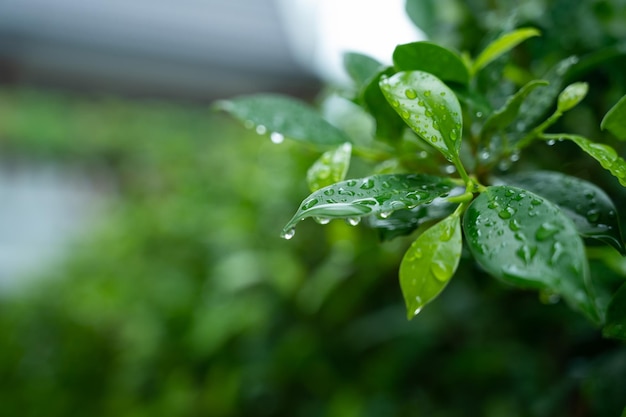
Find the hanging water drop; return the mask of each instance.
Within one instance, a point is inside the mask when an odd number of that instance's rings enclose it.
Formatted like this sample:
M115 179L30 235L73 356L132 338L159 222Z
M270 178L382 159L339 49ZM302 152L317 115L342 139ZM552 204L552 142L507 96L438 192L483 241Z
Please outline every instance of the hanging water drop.
M546 142L548 146L553 146L556 142L556 140L552 139L551 139Z
M361 219L362 218L356 217L348 217L350 218L346 218L346 222L350 225L352 226L356 226L360 223Z
M289 228L291 229L284 230L281 235L281 237L287 240L288 240L292 239L295 235L295 228Z
M277 132L272 132L270 135L270 139L273 143L278 144L282 143L284 140L284 136L281 134Z
M324 225L328 224L331 220L330 218L326 217L315 216L314 219L318 224L323 225Z

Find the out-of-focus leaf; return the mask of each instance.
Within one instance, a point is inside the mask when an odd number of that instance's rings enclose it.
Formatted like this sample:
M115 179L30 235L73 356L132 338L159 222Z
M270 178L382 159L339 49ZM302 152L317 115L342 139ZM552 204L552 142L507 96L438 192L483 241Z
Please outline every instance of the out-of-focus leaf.
M256 94L217 102L216 107L229 113L244 123L245 127L255 127L258 134L269 134L273 141L279 142L284 137L317 145L340 145L351 140L348 137L321 117L314 109L302 102L288 97L271 94Z
M395 48L393 55L394 66L400 71L410 71L417 70L427 72L434 75L443 81L448 81L460 83L466 85L469 81L469 72L463 61L459 55L452 51L430 42L423 41L400 45Z
M569 134L546 134L542 136L549 140L559 140L563 139L570 140L577 144L580 148L599 162L601 166L617 178L622 186L626 187L626 161L618 155L614 148L608 145L594 142L582 136Z
M533 80L528 83L507 100L507 102L500 108L493 112L493 113L486 121L482 128L481 137L486 140L496 131L503 130L510 126L519 114L520 108L526 98L535 88L548 85L548 82L543 80Z
M459 215L451 215L428 229L415 240L404 256L400 266L400 284L404 297L407 310L407 317L410 319L420 312L423 306L435 298L445 287L457 269L462 249L462 239Z
M462 115L460 105L454 93L443 82L433 75L422 71L410 71L408 72L400 72L390 77L381 79L380 86L386 99L411 128L416 133L425 141L435 147L450 161L458 159L458 154L461 142L462 130Z
M608 195L600 188L589 182L557 172L543 171L535 171L522 173L502 178L505 183L531 191L542 196L559 206L575 224L578 231L581 235L598 239L609 243L622 253L626 255L626 250L620 230L618 214L616 207Z
M554 204L544 198L529 191L507 186L491 186L470 204L465 214L463 223L468 245L477 262L492 275L506 282L519 286L547 290L561 295L573 306L579 309L595 322L601 322L595 303L590 284L589 271L582 240L579 236L573 222Z
M345 218L352 224L357 224L363 216L372 215L380 215L387 218L394 210L412 208L432 202L435 198L448 194L455 185L450 179L420 174L390 174L386 175L376 175L359 179L353 179L334 184L316 191L304 199L296 213L283 229L283 237L293 236L295 226L300 221L311 216L321 223L326 223L334 218Z
M603 329L603 336L626 340L626 284L623 284L614 295L608 307L606 317L606 323Z
M501 36L487 46L477 57L473 65L473 73L475 73L500 56L512 49L519 44L530 37L539 36L540 32L536 29L532 28L521 28L511 32L507 33Z
M346 71L359 88L367 84L379 71L382 65L380 62L373 58L363 54L354 52L348 52L343 55L343 61Z
M589 88L587 83L583 82L579 82L568 85L559 95L557 102L557 110L561 112L567 111L574 107L582 101L587 94Z
M379 83L381 78L393 75L396 69L391 68L387 68L374 77L370 83L364 88L363 97L366 106L374 118L376 123L376 137L384 139L393 142L398 140L401 136L406 126L404 122L387 101L380 88Z
M345 143L337 148L326 152L319 157L307 172L307 181L309 188L312 192L324 187L343 180L347 173L350 163L352 147L351 143Z
M626 140L626 96L623 96L606 114L601 123L601 128L610 132L619 139Z
M436 13L437 3L438 0L408 0L405 4L406 11L410 19L414 22L416 26L427 34L429 38L432 38L437 32L439 24L439 20Z

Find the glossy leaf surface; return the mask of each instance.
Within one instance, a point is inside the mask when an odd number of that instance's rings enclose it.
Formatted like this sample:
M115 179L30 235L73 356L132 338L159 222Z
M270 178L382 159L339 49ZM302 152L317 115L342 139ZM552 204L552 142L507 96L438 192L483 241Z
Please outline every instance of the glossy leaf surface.
M372 79L372 81L364 88L363 96L366 106L374 118L376 123L376 136L393 142L400 138L406 126L402 119L391 106L387 101L380 88L379 83L381 78L393 75L396 71L392 68L387 68Z
M477 262L492 275L506 282L519 286L547 290L563 296L569 304L578 308L594 321L600 321L591 293L588 267L583 244L572 221L554 204L539 195L518 188L506 186L492 186L478 196L470 205L465 214L463 224L468 245Z
M288 97L270 94L258 94L236 98L226 101L221 101L216 104L218 108L229 113L241 121L248 127L255 128L259 134L273 134L304 142L320 145L340 145L351 140L344 134L321 117L313 108L302 102Z
M588 84L583 82L578 82L569 85L559 94L557 102L557 107L558 111L563 112L567 111L574 107L582 101L587 94L588 90Z
M496 131L503 130L513 123L519 114L521 106L528 95L537 87L545 87L549 82L542 80L533 80L528 83L507 100L507 101L502 107L497 110L488 118L483 126L481 135L484 139L488 139Z
M622 140L626 140L626 96L623 96L606 114L601 123L601 128L610 132L618 138Z
M453 92L440 80L431 74L420 71L411 71L409 72L400 72L388 78L381 79L380 86L385 97L395 110L411 128L417 134L424 140L439 150L449 160L457 159L461 142L462 128L462 118L460 104Z
M564 134L551 134L549 135L543 135L546 139L557 140L565 139L570 140L577 144L580 148L599 162L603 168L610 172L614 176L616 177L622 186L626 187L626 161L618 155L616 151L608 145L594 142L584 137L578 135Z
M380 70L382 66L380 62L373 58L361 53L349 52L344 54L343 58L346 71L351 78L356 84L359 87L366 85Z
M501 36L491 43L479 54L474 63L473 68L474 73L481 69L505 53L509 51L522 42L530 37L539 36L540 32L536 29L532 28L521 28L511 32L507 33Z
M457 54L450 50L429 42L425 41L399 45L395 49L393 55L394 66L400 71L410 71L417 70L427 72L434 75L444 81L448 81L466 84L469 82L469 72L465 64Z
M507 184L531 191L545 198L558 205L563 211L574 223L579 233L584 236L598 239L607 242L624 254L626 253L620 229L617 209L607 194L597 186L589 182L557 172L543 171L532 171L509 176L503 179Z
M614 295L608 307L606 317L606 323L603 332L604 336L609 337L626 340L626 284L623 284Z
M416 174L388 174L348 180L320 189L304 199L296 213L283 230L283 235L289 235L298 222L308 217L314 217L320 222L324 223L334 218L345 218L351 220L351 223L357 223L362 216L373 215L387 216L396 210L417 207L418 205L430 203L434 199L450 192L454 185L449 179L426 175Z
M307 173L307 181L309 188L312 192L345 179L350 163L352 147L350 143L345 143L337 148L326 152L320 156L316 162L310 167Z
M401 263L399 275L401 287L407 309L407 315L409 320L421 311L422 307L440 294L456 271L461 256L462 246L462 241L460 221L458 215L451 215L428 229L417 238L405 254Z

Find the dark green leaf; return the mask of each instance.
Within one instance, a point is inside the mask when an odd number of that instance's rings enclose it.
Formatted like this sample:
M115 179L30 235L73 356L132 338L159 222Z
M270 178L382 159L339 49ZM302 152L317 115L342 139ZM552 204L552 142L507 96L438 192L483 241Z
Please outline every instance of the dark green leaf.
M522 42L530 37L539 36L540 32L536 29L532 28L521 28L511 32L507 33L501 36L487 46L479 55L476 59L473 66L473 73L475 73L503 54L509 51Z
M418 237L404 255L399 271L400 283L407 309L407 315L410 320L421 311L422 307L440 294L456 271L461 256L462 246L462 237L459 216L453 214L431 227Z
M444 81L449 81L464 84L468 84L470 75L468 70L461 58L454 52L433 43L425 41L399 45L395 49L393 55L393 61L397 70L402 71L410 71L417 70L427 72L434 75Z
M349 138L322 118L315 109L300 101L282 96L270 94L259 94L246 96L218 102L216 106L232 115L244 123L248 127L255 127L260 134L268 134L273 138L285 137L318 145L340 145L346 142L350 142Z
M486 121L482 129L481 136L483 139L488 140L495 131L503 130L512 124L518 115L520 110L520 108L526 98L536 87L548 85L548 82L543 80L533 80L525 85L511 97L507 101L504 105L493 113Z
M403 209L412 208L432 202L436 198L449 193L455 185L449 179L419 174L388 174L348 180L320 189L304 199L296 213L283 229L283 236L293 236L294 227L300 221L311 216L321 223L325 223L334 218L344 218L356 225L362 216L373 215L379 215L387 218L393 211Z
M626 254L626 249L621 235L617 210L610 198L602 189L589 182L557 172L541 171L533 171L506 177L502 180L508 184L522 188L538 194L556 204L566 213L574 223L579 233L584 236L603 240L618 249L622 254Z
M606 323L603 332L604 336L619 339L626 340L626 284L623 284L614 295L608 307L606 317Z
M468 245L477 262L493 276L515 285L546 290L563 296L568 303L584 312L589 318L596 322L601 321L595 305L590 283L589 270L582 240L579 236L573 222L554 204L540 196L525 190L507 186L491 186L469 205L464 217L464 228Z
M610 132L619 139L626 140L626 96L624 96L610 109L604 117L601 123L601 128Z
M307 181L309 188L312 192L345 179L350 163L352 147L350 143L346 143L337 148L329 151L321 155L315 163L311 166L307 172Z
M578 135L564 134L547 134L542 137L551 140L559 140L563 139L570 140L577 144L580 148L599 162L601 166L617 178L622 186L626 187L626 161L618 155L616 151L608 145L594 142L588 139Z
M344 65L346 71L359 88L366 85L380 70L382 66L380 62L373 58L363 54L352 52L348 52L343 55Z
M390 141L395 141L400 138L406 126L404 122L387 101L384 96L379 85L380 79L385 76L392 76L395 72L394 68L387 68L372 79L363 92L363 98L367 108L374 118L376 123L376 136Z
M574 107L582 101L587 94L588 90L588 84L583 82L579 82L568 85L559 95L557 102L557 110L561 112L567 111Z
M407 0L405 5L406 11L408 15L418 28L425 32L431 39L438 31L440 22L437 17L436 6L438 0Z
M411 128L424 140L439 150L450 161L458 159L458 152L461 144L462 126L462 115L459 102L455 95L443 82L433 75L422 71L412 71L408 72L400 72L388 78L381 79L380 86L386 99Z

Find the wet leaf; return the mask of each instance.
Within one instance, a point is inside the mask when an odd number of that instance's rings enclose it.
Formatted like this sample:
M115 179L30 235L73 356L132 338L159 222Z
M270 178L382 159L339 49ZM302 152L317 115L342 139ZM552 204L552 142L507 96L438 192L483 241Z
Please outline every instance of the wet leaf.
M396 71L392 68L387 68L374 77L364 90L363 97L365 104L367 108L374 118L376 123L376 136L385 140L393 142L400 138L406 126L402 119L391 106L387 101L384 96L379 85L380 78L393 75Z
M531 191L545 198L558 205L562 210L574 223L579 233L584 236L601 240L612 245L624 255L626 251L619 225L618 211L610 197L600 188L589 182L557 172L542 171L520 173L502 178L505 183Z
M570 140L577 144L581 149L599 162L603 168L610 172L614 176L616 177L622 186L626 187L626 161L618 155L614 148L608 145L594 142L582 136L569 134L547 134L542 136L549 140Z
M249 127L254 128L261 134L273 134L292 139L317 145L340 145L351 140L348 137L321 117L315 109L300 101L284 96L269 94L257 94L216 102L216 107L229 113Z
M462 237L459 217L453 214L431 227L418 237L404 255L399 271L400 283L407 309L407 315L410 319L420 312L424 305L433 300L446 286L458 267L462 249Z
M606 114L601 123L601 128L610 132L619 139L626 140L626 96L623 96Z
M606 317L606 323L603 329L603 336L608 337L626 340L626 284L623 284L614 295L608 307Z
M366 85L380 70L382 66L380 62L373 58L360 53L348 52L343 55L343 60L346 71L351 78L359 88Z
M312 192L345 179L350 163L352 147L350 143L345 143L337 148L326 152L320 156L316 162L310 167L307 173L307 181L309 188Z
M395 48L393 55L394 66L400 71L410 71L417 70L427 72L437 77L443 81L448 81L455 82L466 85L469 81L469 71L459 55L452 51L430 42L423 41L400 45Z
M502 107L497 110L488 118L483 126L481 134L481 138L488 140L494 132L506 129L507 127L511 125L519 114L521 106L528 95L537 87L545 87L549 82L542 80L533 80L528 83L507 100L507 101Z
M349 219L351 223L358 223L361 217L371 215L389 216L395 210L411 208L432 202L435 198L445 195L455 186L449 179L420 174L387 174L343 181L323 188L314 192L304 199L296 213L283 229L283 234L288 236L298 222L309 217L313 217L319 222L323 223L335 218Z
M561 112L567 111L574 107L582 101L587 94L588 90L588 84L583 82L578 82L569 85L559 94L557 104L557 110Z
M422 71L412 71L408 72L400 72L388 78L381 79L380 86L385 98L410 127L425 141L436 148L450 161L458 159L458 154L461 142L462 128L462 115L459 102L455 95L443 82L433 75Z
M532 28L521 28L511 32L507 33L501 36L487 46L479 55L476 59L473 66L473 73L475 73L500 56L509 51L522 42L530 37L539 36L540 32L536 29Z
M594 302L589 275L589 270L582 241L573 222L554 204L542 197L529 191L508 186L492 186L476 198L467 209L463 221L467 243L477 262L490 274L504 281L517 286L546 290L562 296L569 304L585 313L594 322L601 321Z

